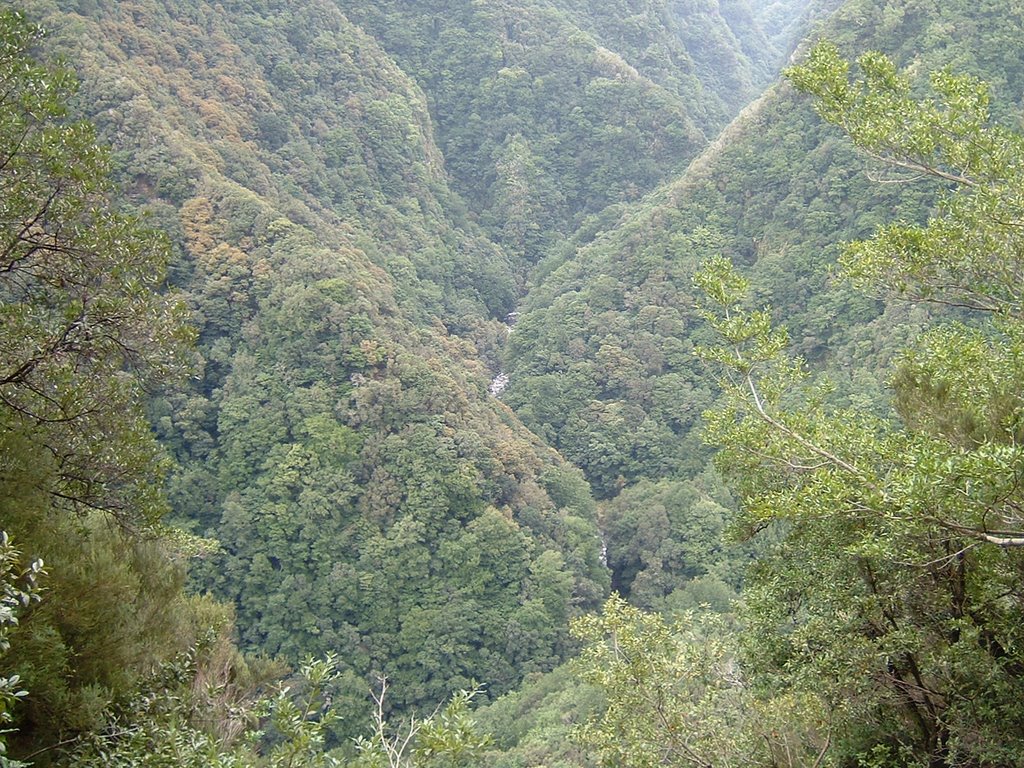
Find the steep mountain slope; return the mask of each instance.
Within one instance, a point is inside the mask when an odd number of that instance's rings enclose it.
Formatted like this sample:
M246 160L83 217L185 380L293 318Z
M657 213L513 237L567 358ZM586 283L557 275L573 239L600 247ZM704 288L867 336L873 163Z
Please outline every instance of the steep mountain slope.
M481 362L502 328L487 317L508 312L512 286L507 258L464 217L458 198L449 191L421 92L369 39L328 2L266 5L260 15L236 6L151 2L74 4L44 14L56 46L81 65L83 106L91 108L137 204L172 235L177 252L176 274L200 328L200 360L192 390L168 393L152 406L159 434L180 465L169 490L178 519L220 540L223 550L196 568L195 584L235 603L243 648L288 656L336 650L359 676L382 670L392 679L395 705L438 701L454 688L485 679L496 693L509 688L527 671L550 668L567 654L566 617L599 601L607 586L588 489L574 470L526 431L505 407L487 395L488 372Z
M741 3L729 3L729 13L716 3L620 2L541 1L424 3L381 2L357 4L346 12L376 38L426 92L438 129L439 142L455 184L493 236L508 247L524 267L536 261L561 234L569 231L586 215L596 213L611 203L635 199L685 166L732 114L767 82L776 54Z
M725 551L720 540L733 500L706 464L698 416L718 395L692 351L707 335L694 309L693 270L705 257L723 252L747 271L814 367L836 373L835 397L880 410L886 393L872 371L930 319L925 309L855 295L829 277L839 239L864 236L893 216L919 221L935 200L935 188L910 182L877 186L866 162L820 123L786 85L773 88L700 155L708 136L768 74L795 34L791 20L820 14L834 3L657 2L379 3L346 9L338 3L33 0L26 5L55 31L49 44L75 63L84 79L78 101L100 124L131 205L171 234L174 277L191 308L200 338L190 388L153 394L150 417L178 467L168 488L178 523L218 539L222 548L194 567L193 584L233 603L244 648L288 657L339 652L355 692L377 671L390 677L395 708L433 704L454 688L486 683L485 699L555 667L573 651L565 623L616 587L641 604L672 609L708 603L726 611L743 553ZM1004 2L875 4L851 0L824 27L852 52L876 45L921 71L947 64L986 77L1009 114L1021 103L1024 46L1020 8ZM108 630L159 635L167 653L192 640L182 616L203 606L181 602L176 569L157 556L153 582L139 586L148 613L134 617L127 597ZM487 394L507 331L502 323L528 274L534 282L508 345L509 388L502 403ZM37 438L27 426L2 437L23 478L47 475L24 448ZM106 562L119 546L84 527L60 526L61 539L100 543ZM151 553L141 546L115 580L130 584ZM684 175L633 206L626 205L695 157ZM136 652L127 680L159 658ZM601 498L602 542L591 490ZM542 713L537 729L565 719ZM60 666L52 645L37 653Z
M778 318L790 329L796 348L816 366L833 369L839 397L853 397L866 408L877 408L885 400L884 385L870 372L928 320L925 308L871 300L829 277L841 241L869 235L879 223L896 218L919 221L937 191L927 183L875 184L867 162L820 122L787 85L775 87L748 109L684 175L625 213L617 225L598 238L583 230L563 251L564 260L541 269L509 345L510 384L505 399L528 425L584 470L597 493L608 498L641 479L688 478L701 470L708 456L699 439L700 413L716 398L711 381L692 351L705 332L696 312L691 276L700 261L721 252L748 270L760 296L774 305ZM822 28L852 52L877 46L925 71L947 65L980 75L994 84L994 103L1019 104L1022 62L1019 10L1009 4L919 3L881 8L867 2L848 2Z
M569 224L613 201L635 198L693 155L766 70L763 40L742 4L613 8L588 4L463 4L454 9L382 3L347 9L325 0L303 3L69 2L27 5L54 31L50 45L76 63L83 80L79 99L113 149L116 171L132 202L170 235L175 251L172 278L183 289L200 334L193 387L156 397L150 410L160 437L179 465L168 488L178 521L220 541L222 550L194 568L193 582L236 605L242 647L288 656L338 650L353 674L388 673L398 706L437 701L451 689L483 679L495 694L513 687L526 672L549 670L570 651L565 625L570 614L596 605L609 586L589 488L577 471L526 430L486 389L505 330L501 324L528 269ZM726 499L712 481L682 494ZM701 508L708 520L722 520L717 500ZM658 486L644 492L657 499L679 493Z

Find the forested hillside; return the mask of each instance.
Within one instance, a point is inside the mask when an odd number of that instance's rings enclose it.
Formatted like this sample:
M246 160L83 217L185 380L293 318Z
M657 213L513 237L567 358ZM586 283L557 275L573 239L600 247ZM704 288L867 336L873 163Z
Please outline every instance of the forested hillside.
M567 617L597 606L607 588L593 506L579 473L523 429L502 405L487 395L487 360L503 327L489 318L509 311L513 288L507 257L469 222L448 186L421 92L368 38L329 3L309 3L267 19L208 7L116 3L85 16L69 13L49 20L61 44L100 40L84 59L81 101L94 107L100 133L113 139L119 175L137 203L174 237L176 277L200 334L192 387L161 396L150 406L157 432L178 465L168 488L175 519L220 542L220 550L192 568L193 584L235 604L242 648L291 658L334 650L359 676L382 670L394 681L394 704L433 703L479 679L501 694L529 671L549 669L568 654Z
M636 13L637 34L629 35L613 9L536 7L498 10L466 4L464 18L370 5L346 10L398 57L403 69L332 3L234 7L139 2L35 10L51 29L50 47L80 61L80 102L114 149L115 173L131 200L173 238L172 281L182 288L200 336L192 388L158 397L150 406L157 433L177 463L168 490L175 520L219 541L223 551L192 567L193 583L236 605L242 648L297 658L303 652L341 651L347 666L361 675L378 668L393 677L395 703L431 702L478 679L500 694L528 671L549 669L567 655L566 620L578 610L596 607L607 588L593 503L579 476L485 393L505 329L496 321L512 309L527 266L579 216L640 194L691 158L779 57L743 9L664 8L656 15ZM759 56L753 65L736 35ZM516 78L530 84L514 98Z
M779 32L770 44L745 3L581 2L546 0L542 2L476 3L422 3L384 2L353 4L346 12L373 35L427 94L448 170L455 185L492 237L507 248L523 273L561 237L612 203L634 200L680 170L772 76L790 39ZM786 19L800 15L801 5L786 6Z
M842 242L867 236L889 220L922 221L935 197L936 187L920 183L878 183L874 165L813 114L808 103L783 83L755 102L687 172L629 211L616 226L589 243L578 240L538 274L509 345L508 370L511 382L504 398L526 425L583 470L600 498L642 493L643 481L680 482L684 488L702 471L711 453L701 439L701 413L715 402L718 392L708 369L695 362L694 346L707 341L691 278L698 264L714 255L725 254L748 273L758 297L773 304L777 318L789 329L794 349L820 370L828 368L838 396L869 410L886 411L885 383L876 373L928 323L928 308L903 302L886 303L831 278ZM894 10L849 1L821 31L852 53L876 46L925 72L947 66L979 75L993 84L993 104L1016 104L1022 96L1013 86L1024 67L1017 43L1009 44L1005 55L991 56L993 44L1021 30L990 9L967 4ZM956 27L956 43L937 47L926 42ZM655 556L649 569L677 568ZM615 576L617 586L628 591L628 576ZM621 567L636 570L639 555ZM609 515L618 518L617 504L609 506ZM663 584L669 591L679 583L670 579Z
M440 2L21 0L2 20L0 340L0 725L0 754L43 765L398 766L1006 766L1020 756L1020 588L1018 243L1024 19L1013 3L705 0L484 0ZM832 39L780 82L779 68L813 50L803 35Z

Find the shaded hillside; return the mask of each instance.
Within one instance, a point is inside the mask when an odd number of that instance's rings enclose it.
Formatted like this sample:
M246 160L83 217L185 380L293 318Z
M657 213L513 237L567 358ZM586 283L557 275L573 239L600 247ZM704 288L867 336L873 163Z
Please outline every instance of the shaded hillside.
M857 294L831 276L840 240L869 236L882 221L924 221L943 187L880 170L819 120L787 84L773 87L706 147L709 137L770 73L804 24L836 3L732 0L379 3L347 9L332 0L207 3L203 0L30 0L30 9L54 31L45 45L73 62L84 80L76 98L107 140L124 207L166 230L169 243L112 213L92 129L63 119L64 74L54 88L5 41L15 109L0 120L5 238L0 511L17 544L0 537L5 596L0 614L0 720L17 704L21 733L0 732L31 760L67 745L90 765L151 762L154 744L171 765L326 764L321 736L334 713L339 758L373 765L396 732L418 762L528 766L698 764L904 764L912 752L934 764L1011 765L1021 746L998 729L1020 722L1019 390L1020 328L940 330L901 370L905 430L888 414L882 370L933 319L925 307ZM948 64L991 80L1004 117L1018 118L1024 60L1022 10L1007 2L875 4L850 0L822 28L850 52L881 46L916 74ZM996 146L990 194L934 240L984 276L974 234L1015 270L1022 142L998 132L959 155L983 166ZM243 650L294 660L325 654L321 681L250 707L268 664L247 665L230 643L231 611L182 591L184 553L205 552L191 567L191 587L231 604ZM735 263L790 330L793 350L834 381L791 410L773 387L789 373L766 316L744 314ZM734 603L750 552L724 541L737 503L707 462L700 413L718 404L717 433L744 495L744 531L768 531L742 607ZM696 264L721 253L702 281L724 307L725 364L744 384L724 401L694 350L712 339L692 283ZM444 711L416 737L404 716L476 686L494 742L478 736L465 708ZM143 404L174 469L167 485L174 523L215 540L205 542L163 530L162 456L141 410ZM366 686L378 674L391 681L375 735L357 748L347 737L367 731ZM922 121L909 142L985 137L982 128ZM173 293L156 293L166 254L199 338L193 351ZM55 574L39 606L32 559L42 552ZM913 87L884 128L901 141ZM504 363L511 382L499 401L489 383ZM0 37L36 33L4 14ZM628 596L575 623L612 589ZM971 100L976 84L947 77L955 96ZM846 76L833 53L823 88ZM23 671L32 698L19 704L15 677ZM635 606L685 616L676 626ZM173 370L188 370L187 385L163 384ZM503 324L530 284L517 324ZM999 285L1017 303L1016 271ZM853 406L837 418L822 401ZM957 115L986 112L960 102Z
M74 47L96 38L96 46L78 54L85 79L81 101L99 116L101 127L117 125L115 148L123 177L141 200L178 206L201 197L215 197L204 174L264 198L295 222L314 231L328 245L357 245L372 262L387 269L410 318L504 315L512 298L508 259L459 216L460 206L448 191L443 166L421 92L364 34L350 24L331 4L307 4L295 11L286 4L257 16L241 5L217 11L150 3L99 3L90 15L73 15L60 22Z
M825 18L843 4L843 0L762 0L761 2L747 3L747 9L755 18L761 31L768 40L772 47L786 55L810 29L816 21Z

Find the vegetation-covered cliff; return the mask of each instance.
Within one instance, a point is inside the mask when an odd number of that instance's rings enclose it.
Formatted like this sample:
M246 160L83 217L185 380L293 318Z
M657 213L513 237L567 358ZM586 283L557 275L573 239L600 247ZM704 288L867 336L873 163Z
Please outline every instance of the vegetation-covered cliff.
M13 757L62 764L322 765L333 759L358 765L1010 765L1018 751L1012 734L996 749L994 723L1016 729L1018 576L1015 474L1015 246L1018 140L990 124L977 84L940 74L928 99L928 72L965 72L990 82L996 123L1015 124L1022 59L1020 12L1008 3L725 2L207 2L23 0L18 6L48 34L6 14L0 62L8 109L0 125L3 208L0 526L5 597L0 622L0 707ZM823 57L792 75L798 88L773 80L800 36L812 28L849 56L878 47L909 74L867 59L864 91L845 90L841 59ZM850 252L847 264L872 290L857 293L833 271L843 242L867 238L891 220L910 226ZM784 348L833 381L801 395ZM947 290L963 283L996 302L994 330L969 313L979 304ZM469 715L470 696L415 722L457 689L473 690L490 742ZM966 392L960 357L1003 375ZM919 332L954 316L964 331L933 331L916 353L905 354ZM920 265L944 262L929 236L965 254L942 273ZM288 693L270 692L285 663L301 670ZM845 504L874 515L835 518ZM885 288L904 288L916 301L895 300Z
M592 501L578 473L529 433L487 391L491 357L514 291L507 257L471 223L448 185L422 94L373 42L331 5L313 3L263 19L222 9L120 3L85 14L52 15L56 43L100 40L84 59L81 101L95 107L100 132L113 140L118 173L135 201L171 234L177 251L173 269L200 334L191 387L168 391L149 407L158 433L178 464L168 487L175 519L220 542L220 550L192 569L195 585L235 604L242 648L293 658L334 650L361 676L380 669L393 678L396 703L432 703L474 680L487 680L497 694L514 685L526 671L549 668L567 656L566 619L576 611L596 606L607 588Z

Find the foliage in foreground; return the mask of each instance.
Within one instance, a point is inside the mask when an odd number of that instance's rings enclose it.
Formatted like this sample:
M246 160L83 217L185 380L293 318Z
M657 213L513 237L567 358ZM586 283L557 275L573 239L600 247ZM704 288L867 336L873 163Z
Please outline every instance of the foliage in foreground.
M52 566L45 601L24 611L0 663L0 677L17 677L30 693L12 713L11 755L46 754L51 747L97 725L107 704L132 690L153 666L186 648L195 634L196 604L183 596L181 567L173 558L160 521L167 505L161 490L166 464L141 408L145 395L187 366L189 332L177 297L160 290L168 253L165 239L111 205L107 154L97 146L92 125L69 117L66 105L76 86L69 68L42 64L35 53L43 32L15 11L0 12L0 521L30 560L43 559Z
M847 63L826 43L789 75L797 87L814 95L820 115L844 128L859 147L882 161L887 172L937 180L945 190L935 214L924 224L895 223L881 228L873 239L846 246L842 266L862 286L972 311L925 334L903 355L892 379L896 412L891 419L831 405L829 385L811 380L802 360L788 356L789 338L773 326L771 310L749 308L749 282L723 257L706 262L693 279L705 297L701 312L719 339L699 353L717 371L724 398L706 417L708 437L722 448L717 460L741 493L738 534L775 541L757 563L743 595L739 636L689 620L673 627L614 598L600 615L575 622L587 645L579 660L582 673L605 693L607 705L578 732L606 765L711 767L736 765L992 767L1018 764L1024 751L1024 656L1020 651L1024 621L1024 498L1021 493L1024 365L1024 308L1019 277L1024 246L1024 137L990 123L987 88L973 79L940 72L931 78L933 97L916 98L910 81L884 56L869 53L858 62L864 78L850 82Z
M391 720L387 715L387 680L381 677L374 699L373 732L345 748L328 750L327 741L338 712L332 705L343 678L336 657L305 661L287 684L250 699L226 699L227 681L207 678L207 686L195 685L211 667L201 654L190 653L167 665L151 680L151 687L110 718L105 728L81 739L61 762L71 768L145 765L151 768L190 766L197 768L364 768L461 768L473 765L490 740L479 733L470 712L473 692L459 692L428 716Z
M940 327L906 355L895 377L899 424L827 406L827 392L808 385L801 364L785 357L787 338L772 328L769 313L746 310L744 281L723 261L712 262L696 278L709 297L706 317L726 342L704 354L721 372L726 404L709 417L709 433L724 446L723 464L740 483L747 532L771 529L782 542L759 566L746 597L747 630L735 648L724 628L685 624L672 628L613 599L603 614L576 625L589 646L580 663L585 676L608 694L607 709L579 732L608 765L728 765L732 764L994 766L1014 764L1023 752L1021 626L1024 508L1019 489L1024 339L1019 276L1024 150L1020 136L989 125L986 93L977 82L943 73L933 78L935 97L922 103L888 60L872 54L861 61L864 80L850 84L845 63L824 46L793 77L798 86L818 95L822 116L843 126L863 148L894 166L954 188L927 226L896 224L847 251L846 266L856 279L897 288L914 297L987 313L990 319ZM66 164L69 157L96 157L85 127L39 131L32 110L59 117L59 102L34 103L30 110L5 112L7 139L23 130L61 183L45 198L53 177L28 164L7 180L6 214L20 222L7 242L4 291L2 513L32 538L60 531L60 544L78 566L55 571L51 605L69 605L85 595L100 563L105 592L72 621L42 606L27 613L3 665L11 695L18 693L6 666L19 658L53 689L32 688L38 702L59 702L62 728L95 734L73 754L79 764L258 765L329 764L320 746L331 710L319 687L333 675L329 664L308 666L304 694L269 697L264 710L242 706L268 730L260 747L223 738L196 720L194 671L121 705L100 731L92 727L117 692L123 695L175 644L168 616L196 615L199 608L163 600L179 593L175 570L159 547L132 535L153 527L161 507L157 496L137 497L159 473L159 456L145 430L109 433L124 408L136 426L145 339L117 326L125 312L179 334L173 303L144 288L160 253L138 253L119 239L135 225L124 218L96 216L81 200L100 201L99 189L87 186L103 163ZM463 695L446 715L389 728L379 704L376 733L351 760L373 765L471 764L487 742L473 734ZM551 558L520 559L514 585L533 574L537 615L559 614L571 591L556 551ZM46 76L21 54L32 33L13 17L3 16L13 80ZM303 425L313 442L334 442L340 462L350 461L349 433L314 419ZM501 538L508 520L488 509L470 533ZM33 258L56 246L89 258L56 260L51 275ZM96 616L129 638L108 655ZM288 465L268 493L296 494ZM105 257L124 259L108 274L127 283L99 282ZM464 489L457 474L440 482L459 502ZM434 636L435 625L424 620L414 639ZM317 285L326 299L340 285L329 281ZM367 418L383 418L366 399ZM53 670L30 663L56 658ZM76 188L61 210L53 202ZM115 622L100 609L116 604ZM75 662L77 680L61 665Z
M699 768L739 768L743 766L818 766L830 746L829 721L820 699L810 692L758 699L741 670L735 632L715 615L688 613L672 623L657 614L645 613L613 595L599 615L582 617L573 623L574 634L587 645L574 663L583 679L599 688L606 696L606 707L578 728L575 736L605 766L632 768L672 766Z
M870 287L986 313L937 327L905 354L893 378L898 421L828 406L827 390L809 381L801 360L786 357L787 335L771 326L770 311L746 309L747 283L723 260L710 261L694 278L707 295L705 316L723 341L702 355L718 369L725 398L707 417L709 437L723 448L719 460L742 489L744 529L751 534L769 527L783 536L775 552L758 563L746 595L745 667L758 687L816 694L832 709L836 739L833 760L876 765L991 766L1014 764L1024 752L1024 656L1020 652L1024 617L1024 497L1021 493L1024 362L1024 320L1020 279L1024 246L1024 137L990 123L987 88L971 78L940 72L931 77L932 97L914 98L911 81L880 53L860 58L861 79L852 82L835 48L823 43L790 76L797 87L814 95L820 115L845 129L859 147L882 160L889 170L937 180L948 188L935 215L924 225L897 223L882 227L872 240L847 245L842 263L854 279Z
M10 648L10 634L19 622L18 614L40 599L39 577L45 575L42 561L37 559L24 568L21 564L21 554L12 543L5 531L0 531L0 659ZM18 701L26 696L28 692L20 688L20 675L14 674L0 678L0 768L17 768L23 763L7 758L6 727L12 720L12 709Z

